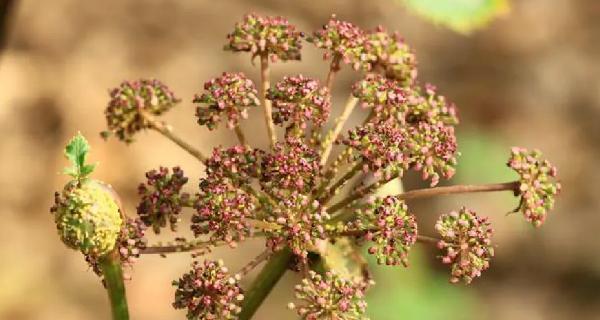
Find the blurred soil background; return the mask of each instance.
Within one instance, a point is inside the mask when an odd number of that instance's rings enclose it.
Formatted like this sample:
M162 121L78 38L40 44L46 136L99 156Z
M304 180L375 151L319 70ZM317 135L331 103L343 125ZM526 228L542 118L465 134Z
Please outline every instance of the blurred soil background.
M504 216L518 204L509 194L458 196L409 203L424 224L431 225L438 214L466 205L491 218L496 228L497 255L490 270L469 287L448 285L446 269L435 259L435 251L422 246L414 252L410 269L374 268L379 285L372 290L370 300L372 319L600 319L600 171L594 168L600 158L600 3L594 0L514 0L509 14L467 37L423 20L391 0L254 1L180 1L150 0L120 1L32 0L15 2L4 49L0 54L0 250L0 319L109 319L106 294L79 254L66 249L59 240L49 211L55 190L60 190L67 179L58 173L65 164L61 150L68 139L79 130L88 137L93 147L90 159L101 163L95 177L113 184L123 198L131 216L135 213L137 184L143 180L145 172L156 167L181 165L191 179L187 189L192 193L203 169L193 158L153 132L139 134L137 142L128 146L112 139L105 143L97 134L104 129L103 110L108 100L108 89L129 78L156 77L169 85L184 102L165 117L177 132L207 152L214 146L234 143L233 134L224 130L210 133L196 124L191 100L206 80L225 71L243 71L257 80L257 66L250 65L249 56L221 51L227 34L246 12L284 16L307 33L322 27L332 13L367 29L379 24L400 32L417 53L421 81L435 83L443 94L458 105L462 122L458 131L462 154L457 176L449 183L483 183L515 179L505 164L511 146L538 147L558 167L564 190L544 227L535 231L517 215ZM145 257L136 266L127 290L133 319L184 319L184 312L171 309L173 291L170 282L188 269L190 258L184 254L167 258ZM324 79L328 66L317 49L306 43L302 62L274 65L274 81L288 73L301 73ZM296 319L286 308L296 276L287 274L255 319ZM249 242L236 251L224 249L214 252L235 270L262 248L261 242ZM339 109L358 75L345 68L335 83L334 101ZM252 139L265 145L262 119L256 111L244 125ZM426 186L411 174L405 181L406 190Z

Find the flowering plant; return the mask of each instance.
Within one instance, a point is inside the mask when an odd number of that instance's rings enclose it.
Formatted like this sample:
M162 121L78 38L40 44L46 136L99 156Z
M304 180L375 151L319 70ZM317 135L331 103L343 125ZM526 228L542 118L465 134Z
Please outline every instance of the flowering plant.
M135 219L127 216L111 186L89 178L95 166L85 163L90 146L79 134L64 149L73 166L65 171L73 178L57 196L52 210L61 239L70 247L81 251L108 290L115 319L129 319L123 283L122 265L130 268L141 255L191 252L194 259L191 269L175 282L174 308L187 310L187 319L249 319L287 269L298 272L306 278L294 289L298 301L289 305L302 319L366 319L365 291L374 284L358 251L363 244L379 264L409 267L411 248L418 243L433 244L440 250L439 260L450 267L450 281L469 283L488 269L494 253L493 232L488 219L465 207L440 216L435 226L438 236L420 234L417 215L406 205L406 200L455 193L509 191L521 199L517 210L537 228L544 222L560 189L555 167L541 157L541 152L514 147L507 165L521 177L517 181L483 185L460 185L436 187L440 180L452 178L459 155L454 127L459 123L455 105L438 93L434 86L418 81L415 54L399 35L379 27L368 31L334 17L306 40L324 51L323 57L331 62L325 83L302 75L287 76L271 86L269 69L273 63L300 60L304 35L282 17L263 17L252 14L245 17L228 36L227 51L251 53L252 59L259 58L261 79L258 88L244 73L224 73L204 84L204 91L195 96L197 123L212 130L222 123L233 131L240 143L229 147L218 146L207 156L175 134L171 126L157 118L181 102L160 80L128 81L111 91L105 114L109 130L102 134L130 144L138 132L151 129L171 140L205 165L206 176L199 181L195 195L182 191L189 180L180 167L150 170L138 189L140 199ZM200 258L216 246L235 246L249 238L264 238L266 249L237 272L229 270L223 262ZM364 73L340 111L332 107L331 94L336 75L345 64ZM262 108L269 140L268 149L254 148L239 125L248 117L247 108ZM385 197L376 197L377 188L402 178L408 171L417 171L431 186ZM148 229L157 235L165 227L177 232L180 220L189 219L194 239L175 238L173 243L150 245L146 239ZM330 262L332 254L359 265L362 272L348 272ZM343 133L345 125L353 110L364 112L364 123ZM239 280L262 263L266 264L249 286L243 287ZM374 182L351 189L347 186L358 177L369 177ZM330 114L338 116L328 125Z

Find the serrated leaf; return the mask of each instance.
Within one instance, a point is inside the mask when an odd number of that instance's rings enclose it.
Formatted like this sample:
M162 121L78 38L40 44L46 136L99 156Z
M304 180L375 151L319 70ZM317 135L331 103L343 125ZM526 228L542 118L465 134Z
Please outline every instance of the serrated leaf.
M64 169L63 172L68 175L72 176L74 178L79 180L83 179L87 176L92 173L95 167L95 164L85 164L86 160L90 147L87 141L84 136L79 133L71 139L65 148L64 153L67 158L71 163L71 166Z
M405 6L415 13L426 19L449 28L459 33L468 34L477 29L484 27L495 18L508 12L510 7L508 0L401 0Z

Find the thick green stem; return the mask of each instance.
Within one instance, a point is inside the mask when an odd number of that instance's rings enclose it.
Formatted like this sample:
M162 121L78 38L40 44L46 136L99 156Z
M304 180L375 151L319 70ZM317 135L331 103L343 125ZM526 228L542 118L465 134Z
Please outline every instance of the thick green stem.
M240 320L250 320L259 307L286 271L293 256L290 250L286 248L283 250L271 256L271 257L261 271L244 295L244 300L241 313L239 315Z
M128 306L127 303L122 269L118 255L116 251L101 258L99 262L101 270L104 276L104 280L111 306L113 320L129 320Z

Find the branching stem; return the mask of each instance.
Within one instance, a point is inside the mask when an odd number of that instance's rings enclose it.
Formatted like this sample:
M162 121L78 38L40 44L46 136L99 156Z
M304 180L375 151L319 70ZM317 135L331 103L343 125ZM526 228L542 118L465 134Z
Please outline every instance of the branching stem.
M270 86L270 71L268 57L267 53L260 56L261 68L261 97L262 103L264 107L265 117L265 121L267 128L271 148L273 148L276 142L276 135L273 121L272 116L272 108L271 101L267 99L267 93Z
M344 125L350 116L354 108L358 102L357 98L351 95L348 99L345 105L342 113L335 121L334 127L331 129L325 137L322 155L321 158L321 166L326 164L333 147L333 144L341 132Z
M241 312L239 315L239 320L250 320L259 307L272 290L273 288L285 273L288 268L293 256L292 252L286 248L272 255L266 264L252 283L244 295L244 298Z
M155 119L151 116L147 114L143 114L144 118L148 121L152 129L153 129L160 133L167 138L195 157L203 163L207 158L202 152L185 141L178 136L174 134L172 128L162 122Z
M241 144L245 146L249 145L248 144L245 136L240 126L238 125L237 124L234 128L234 131L240 143Z

